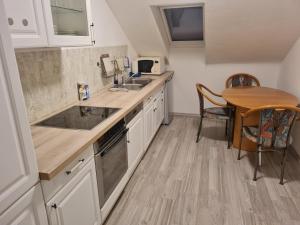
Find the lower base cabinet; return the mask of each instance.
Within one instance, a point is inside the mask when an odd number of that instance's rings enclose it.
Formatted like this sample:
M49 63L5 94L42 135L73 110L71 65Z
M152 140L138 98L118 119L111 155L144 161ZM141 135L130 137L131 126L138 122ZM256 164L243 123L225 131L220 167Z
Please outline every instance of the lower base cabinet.
M48 202L46 207L49 219L50 225L97 225L101 224L101 220L97 187L96 175L95 168L94 159L92 158L61 190L57 192L53 198Z
M144 103L144 149L146 150L154 137L162 122L164 117L164 92L163 87L147 99Z
M135 116L135 117L128 125L127 141L128 161L128 172L130 176L134 171L138 164L144 152L143 139L144 126L143 122L143 111L140 112L140 113Z
M16 202L2 214L0 216L0 224L3 225L47 225L48 223L47 218L44 201L40 184L38 184L32 188Z
M145 152L149 145L152 140L154 128L154 112L153 114L154 109L154 105L152 100L150 97L149 102L148 102L144 104L144 151L145 149Z

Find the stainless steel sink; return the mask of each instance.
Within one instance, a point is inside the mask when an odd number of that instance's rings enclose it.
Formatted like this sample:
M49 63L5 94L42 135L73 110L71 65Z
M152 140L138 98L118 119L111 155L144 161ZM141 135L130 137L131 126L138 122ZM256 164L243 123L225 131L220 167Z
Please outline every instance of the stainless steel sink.
M139 90L146 86L147 85L153 80L149 78L131 78L127 80L124 82L126 83L115 85L114 84L111 90L121 90L119 91L128 90Z
M125 84L139 84L143 86L143 87L150 83L151 81L152 83L152 79L148 78L132 78L128 79L126 82L125 80Z

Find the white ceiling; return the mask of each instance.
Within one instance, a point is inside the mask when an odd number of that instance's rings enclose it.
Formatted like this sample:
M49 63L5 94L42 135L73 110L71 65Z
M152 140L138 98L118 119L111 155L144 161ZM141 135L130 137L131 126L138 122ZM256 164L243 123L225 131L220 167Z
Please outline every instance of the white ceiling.
M260 62L281 61L285 56L291 47L300 35L300 0L205 0L201 1L187 0L128 0L124 1L118 0L106 0L111 8L114 14L137 52L141 55L163 55L167 56L169 47L165 39L165 34L161 32L153 14L158 14L156 10L152 11L150 6L159 5L188 3L205 3L205 45L206 59L207 63L252 62Z

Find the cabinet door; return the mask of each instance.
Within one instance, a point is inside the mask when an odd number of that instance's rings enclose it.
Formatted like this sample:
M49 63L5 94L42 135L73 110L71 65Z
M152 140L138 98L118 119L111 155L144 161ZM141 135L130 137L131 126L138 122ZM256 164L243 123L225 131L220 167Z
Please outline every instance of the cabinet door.
M154 100L154 106L153 110L154 118L154 126L153 137L159 128L161 123L160 119L161 121L161 109L160 98L158 95Z
M5 9L7 18L6 21L9 25L11 35L14 47L40 47L47 46L47 36L45 26L44 16L43 15L42 0L4 0Z
M1 126L0 139L1 146L0 151L0 214L27 191L38 182L38 173L36 161L29 124L27 120L24 99L14 52L12 45L4 10L3 1L0 0L0 86L0 122Z
M161 91L160 102L160 122L161 124L164 119L165 107L164 90Z
M147 149L151 141L153 136L154 126L153 111L154 107L153 106L153 102L151 102L145 107L144 112L144 146L145 150Z
M127 146L128 148L128 165L130 173L134 170L138 163L143 153L143 127L144 129L142 112L141 112L133 119L133 123L130 123L129 128L129 130L127 134L128 142Z
M44 0L43 2L46 25L48 33L48 40L50 46L71 46L88 45L92 45L92 39L91 30L92 26L91 17L91 9L90 0Z
M6 211L0 216L0 224L3 225L48 225L46 212L41 189L40 184L38 184L31 189L15 203Z
M67 184L47 203L47 209L49 220L51 225L95 225L100 224L100 212L96 178L94 161L92 158L89 163Z

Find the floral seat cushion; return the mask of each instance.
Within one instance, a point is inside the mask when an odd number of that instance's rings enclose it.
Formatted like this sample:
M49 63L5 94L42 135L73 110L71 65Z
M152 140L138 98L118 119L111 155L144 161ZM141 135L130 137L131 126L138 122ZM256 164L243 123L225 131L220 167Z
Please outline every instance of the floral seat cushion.
M230 109L225 107L213 107L209 108L206 108L204 111L204 117L208 118L217 119L229 119L230 117Z
M286 148L287 144L291 144L292 139L288 140L290 129L294 119L296 115L296 113L289 110L285 110L277 111L273 109L266 109L261 112L260 120L260 128L256 127L243 127L243 132L244 136L253 142L257 143L267 148L272 148L270 147L279 148Z

